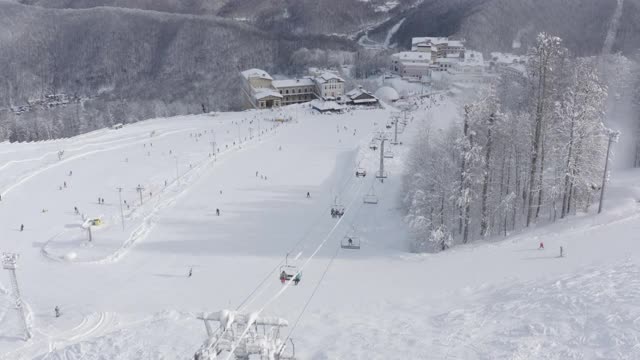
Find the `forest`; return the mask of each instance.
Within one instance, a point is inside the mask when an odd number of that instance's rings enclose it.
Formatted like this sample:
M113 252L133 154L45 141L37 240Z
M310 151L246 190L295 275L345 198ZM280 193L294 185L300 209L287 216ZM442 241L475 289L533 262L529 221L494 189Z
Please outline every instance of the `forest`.
M638 64L619 54L606 56L574 57L564 46L561 38L541 33L528 53L527 76L517 81L502 77L487 90L463 104L460 123L453 124L445 131L433 130L425 126L413 148L404 181L405 195L402 201L413 235L413 250L417 252L435 252L445 250L453 245L503 235L543 222L553 222L588 210L596 205L608 174L605 169L606 160L621 134L607 126L607 112L618 103L631 101L638 107L640 76Z

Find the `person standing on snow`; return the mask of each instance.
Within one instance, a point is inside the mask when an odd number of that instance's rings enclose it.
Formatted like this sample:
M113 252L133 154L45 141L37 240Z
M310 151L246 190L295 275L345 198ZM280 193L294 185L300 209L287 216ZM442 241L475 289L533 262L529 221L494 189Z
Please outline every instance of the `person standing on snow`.
M21 224L20 229L21 233L24 229L24 225L22 224Z
M310 198L310 192L307 192L306 197L309 198Z
M541 241L539 245L539 248L538 249L544 250L544 245L542 241Z
M220 211L217 207L216 211L216 215L219 216L220 216Z

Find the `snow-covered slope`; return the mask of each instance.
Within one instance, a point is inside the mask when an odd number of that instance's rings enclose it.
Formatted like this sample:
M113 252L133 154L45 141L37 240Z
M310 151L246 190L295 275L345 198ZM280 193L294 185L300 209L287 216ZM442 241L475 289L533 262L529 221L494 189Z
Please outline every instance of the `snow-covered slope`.
M279 316L289 320L300 359L499 359L632 359L640 357L640 296L638 280L640 249L635 235L640 227L638 172L621 172L612 178L606 212L598 216L590 214L501 239L463 246L435 255L407 254L407 234L398 207L403 161L409 143L423 121L443 126L457 115L455 104L448 99L429 111L423 103L400 138L406 145L392 147L395 156L384 163L390 175L382 184L372 178L380 159L368 146L373 134L384 129L393 109L351 111L343 115L314 115L305 107L286 108L295 121L279 125L271 120L278 114L267 110L151 120L115 130L102 130L66 140L27 144L0 144L0 250L20 253L18 276L23 296L29 310L35 338L27 342L20 341L19 321L10 301L7 271L0 274L0 359L189 359L205 338L204 326L195 317L200 313L228 308ZM278 278L278 268L286 254L304 270L301 284L284 289ZM100 216L105 224L93 229L93 241L89 244L74 206L89 217ZM360 236L361 251L340 250L340 242L346 234ZM344 218L334 220L328 212L335 199L347 208ZM122 230L117 186L123 188L125 226ZM363 204L362 197L373 190L379 198L379 205ZM369 174L363 178L354 177L355 168L364 167ZM55 319L53 308L59 305L64 315ZM214 139L220 152L210 157ZM566 257L558 258L559 245L564 247ZM141 205L137 185L144 187ZM536 250L542 240L547 250Z

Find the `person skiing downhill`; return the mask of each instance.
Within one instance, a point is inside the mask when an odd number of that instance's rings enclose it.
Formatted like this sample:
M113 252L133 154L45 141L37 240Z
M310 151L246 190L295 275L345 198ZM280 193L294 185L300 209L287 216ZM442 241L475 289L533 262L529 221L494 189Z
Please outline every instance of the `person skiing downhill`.
M310 198L310 192L307 192L306 197L309 198Z

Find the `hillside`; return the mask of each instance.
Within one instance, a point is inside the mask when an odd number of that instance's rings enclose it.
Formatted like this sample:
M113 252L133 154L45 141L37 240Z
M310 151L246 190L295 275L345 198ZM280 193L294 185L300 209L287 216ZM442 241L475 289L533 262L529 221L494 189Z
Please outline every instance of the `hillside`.
M15 134L21 140L56 137L73 135L119 122L125 122L165 115L201 112L203 106L209 110L239 109L238 72L245 68L264 67L271 69L287 66L291 52L302 46L343 49L352 48L349 42L319 36L303 38L274 36L248 25L220 18L112 8L95 8L83 10L55 10L0 2L0 28L8 29L0 39L0 84L0 128L5 128L7 132L0 131L0 140ZM90 101L55 112L29 114L15 118L1 109L57 93L75 94Z

